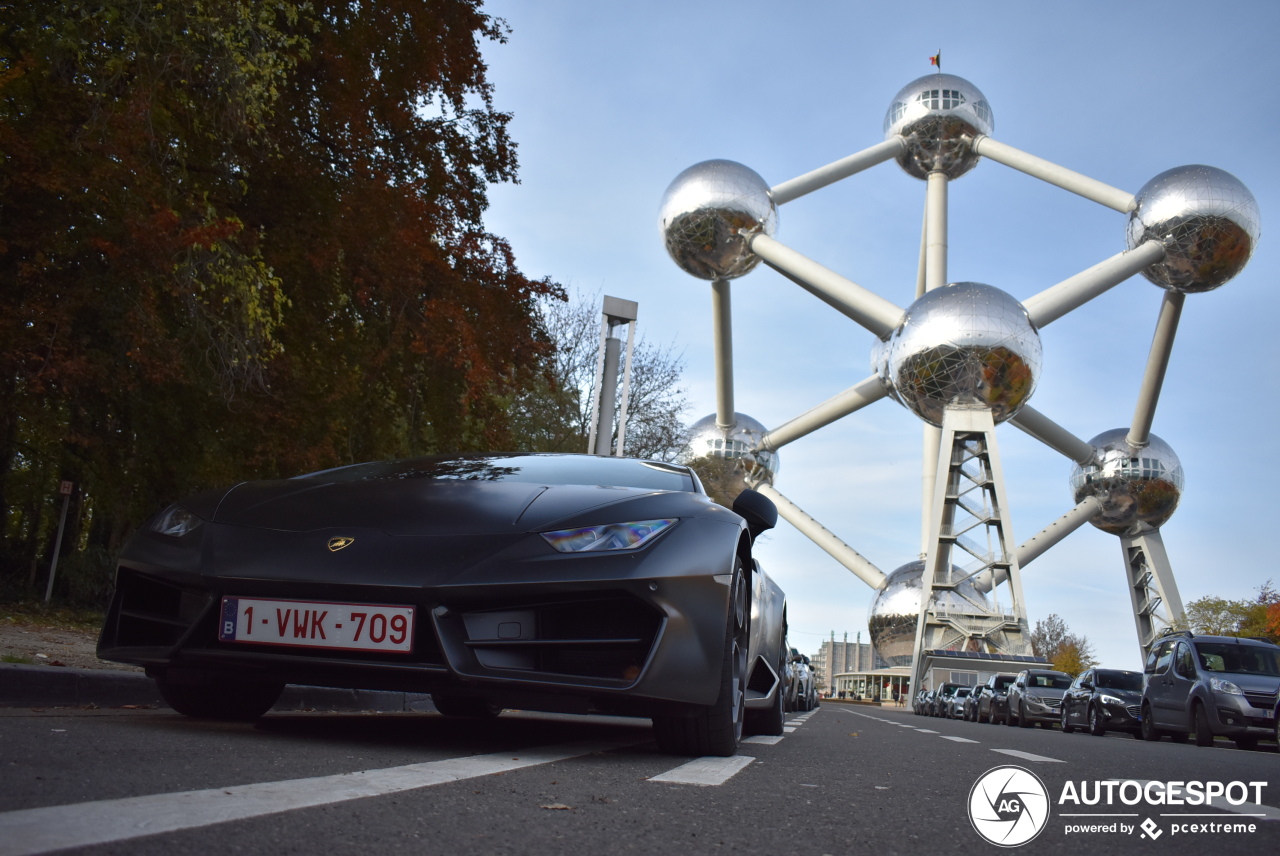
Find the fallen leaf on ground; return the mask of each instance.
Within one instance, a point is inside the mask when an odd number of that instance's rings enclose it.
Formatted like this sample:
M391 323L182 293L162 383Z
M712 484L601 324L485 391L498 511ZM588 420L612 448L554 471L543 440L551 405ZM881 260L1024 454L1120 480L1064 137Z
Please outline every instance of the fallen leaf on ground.
M570 806L558 803L542 805L539 808L550 810L571 810Z

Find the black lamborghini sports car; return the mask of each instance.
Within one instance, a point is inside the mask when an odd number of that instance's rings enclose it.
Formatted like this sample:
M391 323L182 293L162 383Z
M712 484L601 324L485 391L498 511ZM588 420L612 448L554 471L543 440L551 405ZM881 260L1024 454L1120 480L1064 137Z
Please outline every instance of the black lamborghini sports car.
M505 708L652 717L659 748L675 754L732 755L743 732L782 734L785 598L752 557L753 539L776 523L776 508L761 494L745 490L730 510L710 501L694 471L672 464L612 457L531 454L438 457L354 465L283 480L249 482L189 498L160 512L134 535L120 556L114 595L97 648L100 658L145 666L174 710L197 717L255 719L273 707L286 683L430 693L435 707L445 715L493 716Z

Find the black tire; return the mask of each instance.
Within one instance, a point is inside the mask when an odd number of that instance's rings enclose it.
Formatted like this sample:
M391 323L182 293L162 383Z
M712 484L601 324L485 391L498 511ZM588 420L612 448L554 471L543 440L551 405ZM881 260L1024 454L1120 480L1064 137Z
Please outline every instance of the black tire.
M744 721L750 612L750 587L746 579L742 562L738 559L731 584L719 692L716 702L687 717L673 716L653 716L654 734L659 750L668 754L695 756L733 756L742 735Z
M1026 718L1025 707L1020 699L1017 720L1017 726L1021 728L1028 728L1034 724Z
M1011 702L1008 702L1004 714L1004 724L1008 727L1014 727L1018 725L1014 717L1013 706Z
M1142 719L1140 729L1140 735L1143 740L1148 741L1159 741L1162 735L1158 729L1156 728L1152 719L1150 705L1144 703L1141 710Z
M1064 734L1070 734L1075 731L1075 727L1069 723L1069 718L1068 705L1064 703L1061 708L1060 721L1060 725L1061 729Z
M1214 745L1214 737L1207 713L1203 705L1197 702L1194 706L1193 714L1194 734L1196 746L1209 747Z
M1100 711L1097 705L1091 705L1089 709L1089 733L1094 736L1104 736L1107 730Z
M432 704L438 712L447 717L453 717L479 719L491 719L500 715L503 708L483 698L460 696L454 696L444 693L431 695Z
M273 707L283 692L284 682L254 682L215 672L182 672L173 674L162 672L155 676L156 685L162 697L178 713L191 717L230 721L253 721L258 719Z

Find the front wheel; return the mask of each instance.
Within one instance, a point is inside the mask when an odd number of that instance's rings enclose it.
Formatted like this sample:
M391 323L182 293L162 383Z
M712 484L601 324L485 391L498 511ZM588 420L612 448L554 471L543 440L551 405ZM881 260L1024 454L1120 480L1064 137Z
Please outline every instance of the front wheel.
M1209 747L1214 745L1214 737L1206 709L1201 703L1196 703L1193 716L1195 744L1200 747Z
M1143 740L1148 741L1158 741L1162 735L1156 728L1152 719L1150 705L1144 704L1141 710L1142 719L1140 729L1140 733Z
M162 697L178 713L191 717L233 721L255 721L274 706L284 689L284 684L277 682L246 681L224 673L195 671L164 671L155 676L156 685Z
M1025 706L1020 700L1017 721L1018 728L1027 728L1031 727L1033 723L1027 719L1025 711Z
M739 558L730 587L730 596L721 669L719 695L714 703L699 710L692 716L657 716L653 718L655 739L661 752L671 754L697 756L733 756L743 732L747 678L747 663L749 639L750 591L743 564Z
M1061 708L1060 721L1060 726L1063 733L1068 734L1073 733L1075 729L1073 725L1071 725L1069 721L1068 706L1064 703Z
M1106 732L1105 722L1103 721L1101 712L1098 705L1090 706L1089 715L1089 732L1094 736L1104 736Z

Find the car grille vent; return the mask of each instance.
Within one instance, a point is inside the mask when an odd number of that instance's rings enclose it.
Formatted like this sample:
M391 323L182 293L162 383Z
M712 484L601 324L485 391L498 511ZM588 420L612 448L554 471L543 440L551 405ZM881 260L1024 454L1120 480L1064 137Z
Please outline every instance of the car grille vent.
M470 612L462 615L467 636L466 645L473 651L480 666L495 670L514 670L630 684L637 679L645 664L661 623L661 615L641 602L628 596L612 598L526 605L515 608Z
M126 568L120 568L117 579L116 596L120 602L115 643L122 647L169 647L176 644L200 615L206 603L204 595L132 571Z
M1277 696L1273 694L1250 692L1245 692L1244 695L1247 701L1255 708L1270 710L1277 705Z
M1140 705L1128 705L1125 709L1132 718L1137 719L1141 719L1141 710Z

